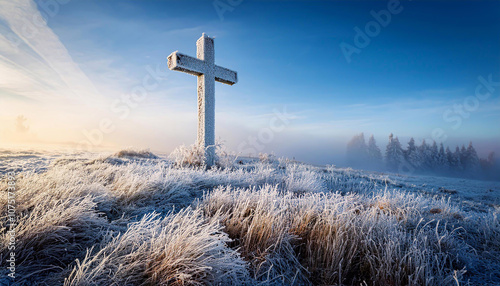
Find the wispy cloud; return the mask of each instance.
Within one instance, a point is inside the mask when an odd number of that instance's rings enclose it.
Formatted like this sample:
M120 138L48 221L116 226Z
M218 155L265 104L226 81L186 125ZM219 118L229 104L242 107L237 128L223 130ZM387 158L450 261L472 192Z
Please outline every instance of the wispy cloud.
M47 24L34 2L30 0L23 0L15 1L1 0L0 21L6 36L0 36L0 91L11 93L37 100L47 100L65 98L72 100L77 99L91 104L101 98L93 83L73 60L68 51L57 36Z

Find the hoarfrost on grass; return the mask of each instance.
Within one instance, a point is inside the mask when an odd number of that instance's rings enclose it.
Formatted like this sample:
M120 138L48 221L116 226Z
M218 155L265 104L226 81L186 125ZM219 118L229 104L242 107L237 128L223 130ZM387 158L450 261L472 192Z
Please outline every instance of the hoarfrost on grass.
M139 150L124 150L113 155L91 154L55 154L24 152L11 154L7 151L0 153L7 158L22 156L34 168L16 173L16 200L19 223L16 227L19 260L17 285L241 285L360 285L450 285L460 283L491 285L500 284L500 226L498 202L478 196L474 202L464 201L464 195L470 197L475 187L497 192L500 186L488 182L443 180L375 173L342 168L312 166L270 156L258 158L243 158L220 151L218 165L209 169L198 164L191 147L183 147L167 158ZM0 257L8 255L7 217L5 213L1 218ZM20 167L20 162L5 159L2 171ZM7 180L1 180L0 190L7 191ZM1 196L0 203L5 209L7 197ZM458 190L454 192L441 192L439 188Z

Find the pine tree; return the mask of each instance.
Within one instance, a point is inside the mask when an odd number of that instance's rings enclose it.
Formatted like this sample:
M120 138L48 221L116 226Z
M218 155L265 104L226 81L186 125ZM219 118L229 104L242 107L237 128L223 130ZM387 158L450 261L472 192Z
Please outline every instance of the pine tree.
M394 171L398 171L398 170L402 163L404 159L403 151L400 143L397 137L395 138L394 139L392 132L389 136L389 140L388 144L386 148L386 163L388 170Z
M371 135L368 142L368 154L369 160L371 167L378 168L381 166L382 162L382 157L381 152L377 145L373 135Z
M460 150L460 155L461 171L465 171L467 168L467 163L468 165L467 159L468 155L467 154L467 150L463 144Z
M472 144L472 142L470 142L468 147L466 150L466 156L465 154L466 162L466 168L465 168L472 176L476 174L479 170L480 169L480 165L479 158L475 149Z
M496 159L495 152L490 152L487 158L485 159L480 159L481 166L482 170L483 178L496 180L500 180L500 165Z
M447 155L444 148L443 143L440 143L439 153L438 154L437 161L438 165L438 169L441 173L445 173L449 171L449 165L447 157Z
M481 158L480 161L481 168L483 172L483 173L488 174L492 168L495 164L495 154L494 152L490 152L487 158Z
M432 169L431 149L429 145L426 143L425 139L424 139L421 145L418 149L420 154L421 162L421 168L419 168L423 171L428 171Z
M355 136L348 142L347 147L347 161L351 166L360 167L366 166L366 163L369 158L368 153L368 149L366 145L363 132L360 134Z
M447 166L448 164L448 171L452 173L455 172L456 169L459 163L458 160L453 152L452 153L449 147L447 147L446 150Z
M404 151L405 159L407 162L417 170L421 168L422 162L420 157L420 153L416 145L415 146L415 141L413 137L409 140L407 149Z
M461 173L463 170L462 154L460 149L457 145L454 154L455 161L454 172L456 174Z
M434 140L433 143L430 149L430 153L428 165L429 165L431 170L434 171L438 170L439 165L438 161L439 161L438 155L439 157L439 153L438 149L437 144Z

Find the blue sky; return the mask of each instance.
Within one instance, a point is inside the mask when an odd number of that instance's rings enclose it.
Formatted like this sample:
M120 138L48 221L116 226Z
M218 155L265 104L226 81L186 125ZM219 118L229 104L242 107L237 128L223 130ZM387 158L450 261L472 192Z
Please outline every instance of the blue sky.
M269 125L276 110L289 112L291 120L256 150L318 163L330 163L341 158L347 140L357 133L374 134L382 149L391 131L405 141L412 135L418 140L432 138L432 132L438 128L446 135L445 145L466 144L472 139L482 154L493 149L500 153L500 85L488 99L478 100L475 95L479 76L500 83L500 1L401 1L398 6L395 1L220 1L215 3L237 4L220 17L212 1L103 1L61 0L57 6L46 6L47 1L21 1L16 4L3 2L0 22L3 74L12 76L0 82L1 118L5 123L21 113L25 116L33 134L23 136L45 142L81 142L90 138L84 134L94 134L98 145L147 147L168 152L177 145L194 143L196 131L196 77L166 70L165 58L175 50L195 56L195 42L203 32L215 38L217 64L238 71L239 81L235 86L216 85L216 134L230 150L236 150L251 136L258 138ZM355 46L356 27L363 30L374 18L370 11L388 10L388 5L397 5L398 13L370 39L370 43L351 56L349 63L341 49L341 42ZM110 108L123 96L141 84L149 69L162 71L162 80L122 118ZM28 37L19 18L32 22L35 11L42 12L47 26L40 25L35 36ZM113 121L116 130L100 138L93 133L103 118ZM460 114L452 110L457 105L469 104L470 112ZM3 138L20 137L4 126ZM77 90L76 100L67 94ZM19 43L15 48L9 47L9 41Z

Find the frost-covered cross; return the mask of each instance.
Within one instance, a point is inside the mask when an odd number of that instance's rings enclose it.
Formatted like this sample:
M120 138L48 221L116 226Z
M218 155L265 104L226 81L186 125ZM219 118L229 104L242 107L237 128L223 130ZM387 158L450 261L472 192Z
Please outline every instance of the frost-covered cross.
M237 83L237 72L215 65L214 40L204 34L197 40L197 58L192 57L182 54L177 51L168 56L168 68L171 70L177 70L197 76L198 108L198 124L197 145L205 150L205 162L207 166L212 166L215 162L215 81L231 85Z

